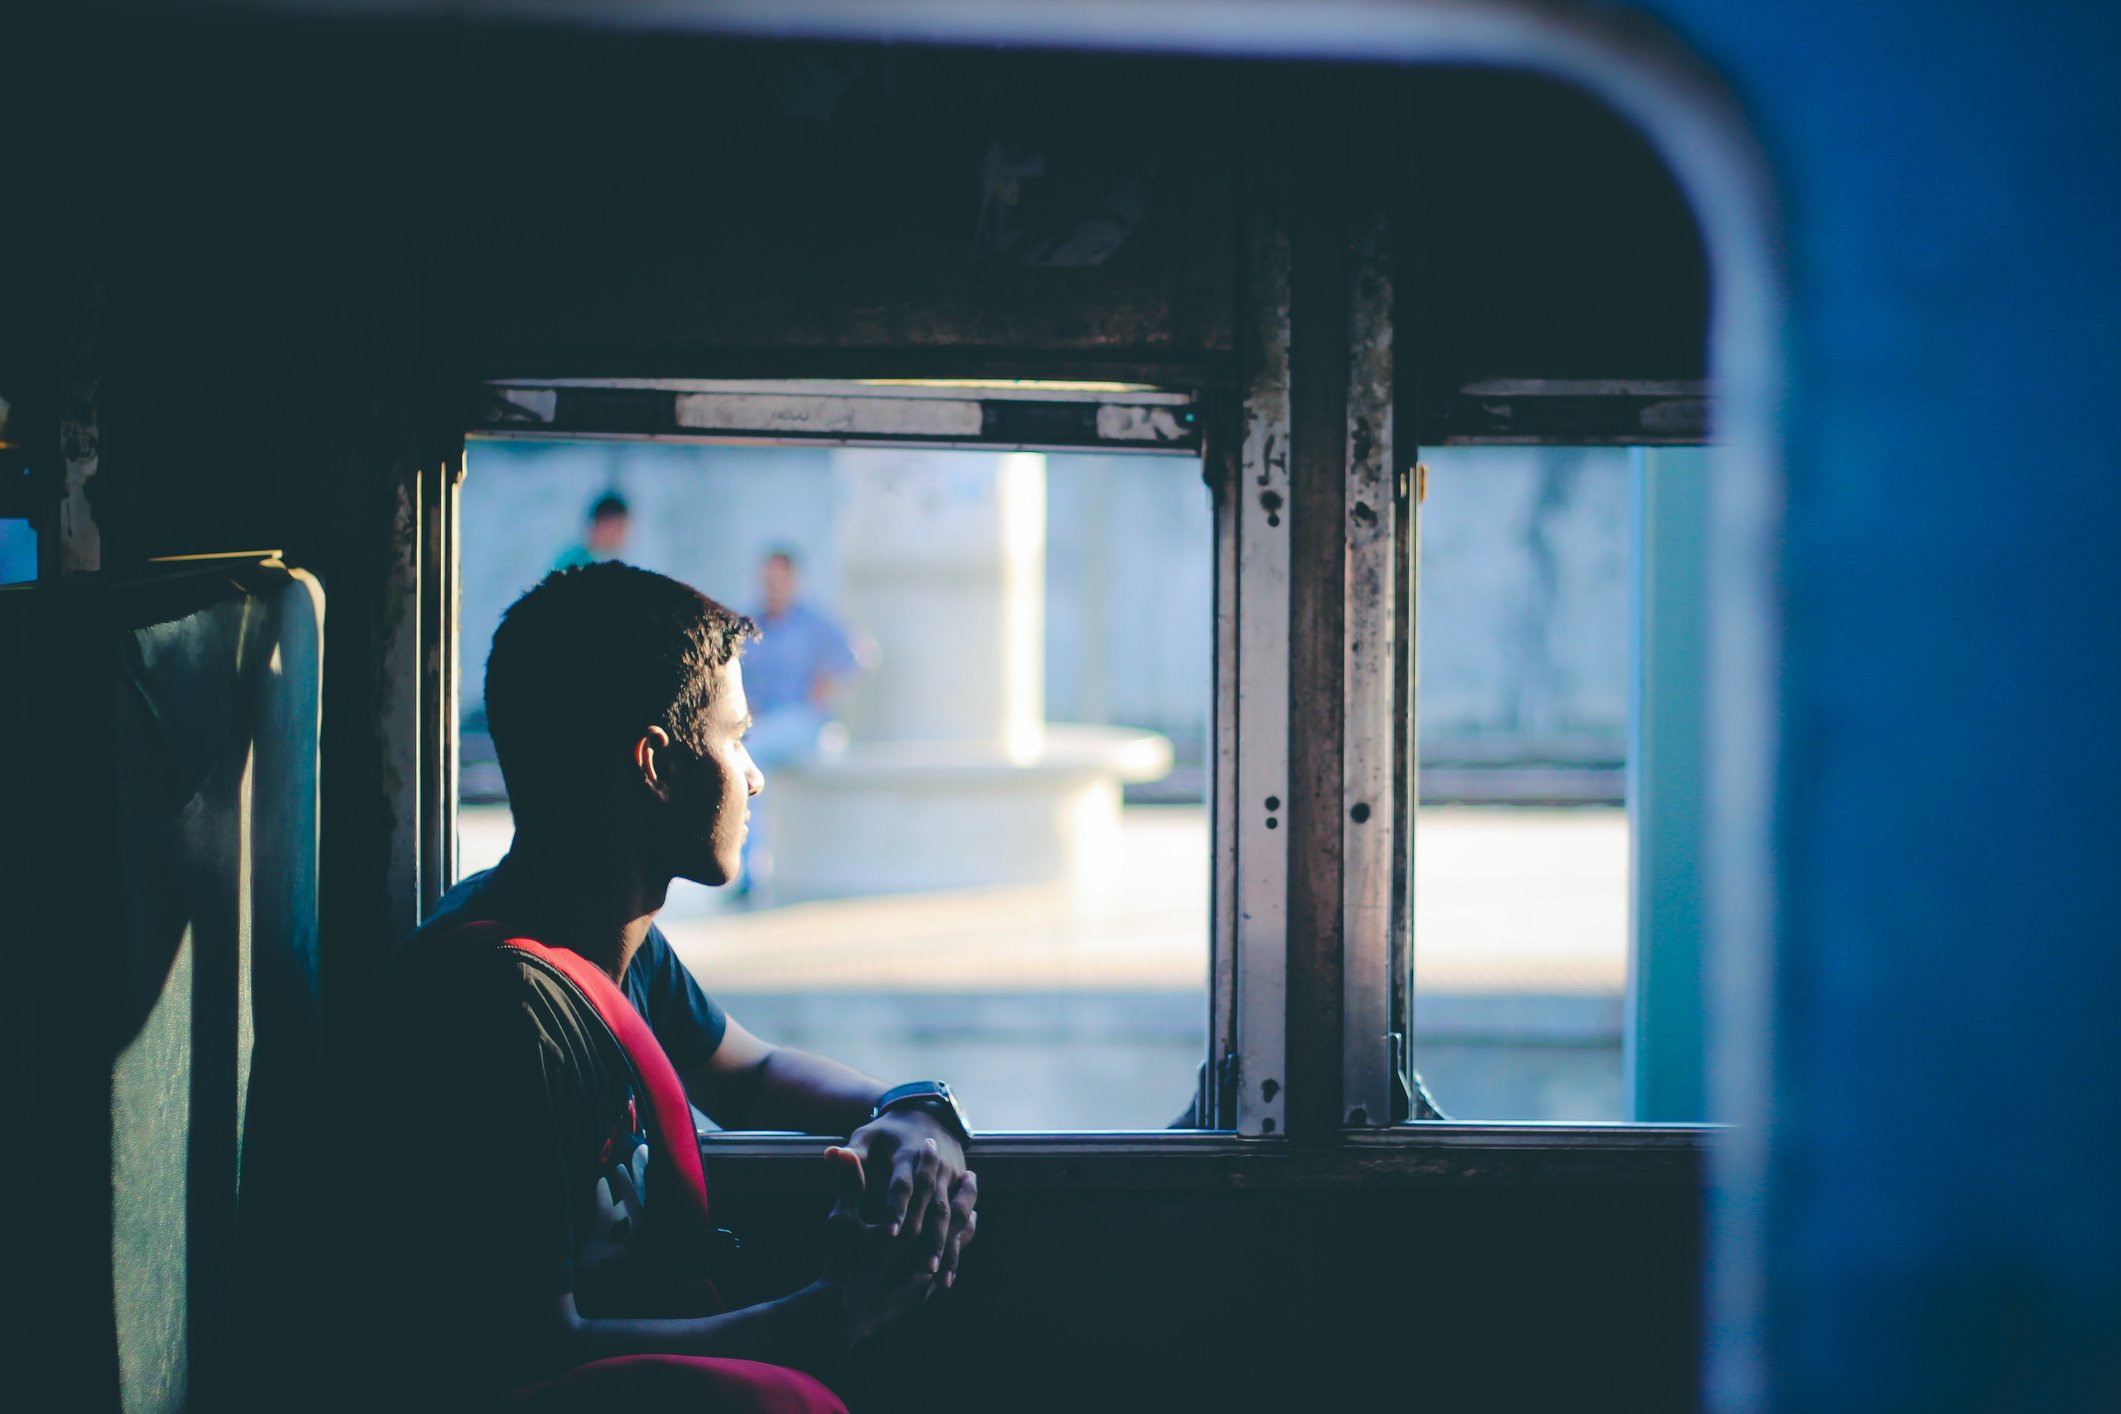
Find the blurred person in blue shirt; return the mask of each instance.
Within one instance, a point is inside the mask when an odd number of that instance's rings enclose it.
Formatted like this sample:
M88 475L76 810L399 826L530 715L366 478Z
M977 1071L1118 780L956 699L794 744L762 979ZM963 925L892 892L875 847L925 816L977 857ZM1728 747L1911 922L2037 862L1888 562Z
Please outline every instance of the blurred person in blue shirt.
M769 770L814 757L831 716L831 701L841 684L868 665L874 651L860 648L837 622L800 599L798 566L792 552L776 548L761 562L761 604L755 616L761 634L745 655L746 686L753 722L745 743L761 769ZM738 893L747 893L771 878L771 830L754 800L751 832L747 839Z

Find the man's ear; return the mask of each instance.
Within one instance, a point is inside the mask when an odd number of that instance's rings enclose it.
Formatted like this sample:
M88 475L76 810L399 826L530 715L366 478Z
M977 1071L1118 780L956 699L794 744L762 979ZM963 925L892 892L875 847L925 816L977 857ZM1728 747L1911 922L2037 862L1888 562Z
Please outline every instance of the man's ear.
M667 802L670 794L670 787L667 773L664 769L665 755L673 746L665 728L651 725L637 741L634 750L634 759L644 784L661 800Z

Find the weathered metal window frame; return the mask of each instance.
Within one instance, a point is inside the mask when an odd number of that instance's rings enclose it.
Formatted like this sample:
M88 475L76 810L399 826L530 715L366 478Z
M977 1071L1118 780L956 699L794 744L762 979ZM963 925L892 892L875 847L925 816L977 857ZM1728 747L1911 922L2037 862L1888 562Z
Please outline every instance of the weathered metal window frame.
M1195 396L1187 392L1116 382L1025 381L994 379L791 379L767 380L615 379L507 379L476 385L466 417L471 433L484 437L765 442L879 447L896 445L1001 450L1022 449L1199 454L1203 433Z
M1288 166L1266 162L1256 174L1245 218L1245 359L1237 398L1112 384L1020 385L975 381L502 380L477 385L458 426L476 438L724 441L1146 451L1198 455L1214 498L1215 617L1209 1047L1199 1102L1203 1134L1072 1132L1008 1143L1201 1156L1204 1136L1272 1144L1289 1138L1292 732L1292 607L1296 518L1307 510L1292 483L1292 438L1333 439L1304 453L1340 466L1338 562L1304 566L1314 597L1327 576L1342 603L1339 779L1328 800L1309 802L1338 832L1337 1102L1327 1125L1315 1100L1307 1146L1337 1130L1344 1141L1431 1142L1448 1133L1504 1139L1523 1127L1488 1125L1397 1127L1422 1118L1411 1076L1411 842L1415 737L1414 618L1418 503L1394 446L1393 212L1359 202L1344 212L1345 234L1309 235L1308 321L1339 320L1332 419L1291 406L1292 288L1297 278ZM409 928L454 878L459 492L465 469L463 436L454 435L402 487L391 678L420 688L390 705L385 727L411 765L392 877ZM1525 1132L1579 1136L1589 1153L1641 1153L1694 1140L1636 1141L1611 1126L1562 1126ZM1321 265L1315 253L1328 245L1342 253ZM746 1153L782 1152L765 1140Z
M465 462L462 437L449 433L431 441L427 454L396 482L390 563L385 579L377 731L388 768L380 789L390 804L391 834L385 880L392 928L399 936L416 925L454 879L456 846L459 560L458 509Z
M459 626L461 602L459 570L461 559L460 503L466 464L462 442L452 438L452 445L438 460L432 472L422 472L422 566L421 599L422 673L432 688L423 696L421 720L422 805L421 864L421 908L424 915L453 883L456 875L460 697L461 689Z
M1213 1068L1217 1116L1247 1139L1286 1134L1289 842L1291 697L1290 645L1292 549L1289 194L1285 168L1264 165L1245 208L1243 240L1245 369L1238 476L1220 516L1235 542L1230 577L1236 612L1234 683L1229 695L1230 725L1235 762L1229 809L1216 818L1230 833L1218 842L1219 864L1227 841L1231 886L1229 1029Z

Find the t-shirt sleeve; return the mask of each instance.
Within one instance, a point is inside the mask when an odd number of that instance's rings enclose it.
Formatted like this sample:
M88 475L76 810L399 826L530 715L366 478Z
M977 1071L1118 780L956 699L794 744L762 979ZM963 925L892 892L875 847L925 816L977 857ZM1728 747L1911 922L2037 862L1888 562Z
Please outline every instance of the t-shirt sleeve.
M702 989L657 926L652 927L632 967L640 970L646 994L645 1018L675 1069L682 1073L709 1060L721 1044L728 1023L723 1009Z

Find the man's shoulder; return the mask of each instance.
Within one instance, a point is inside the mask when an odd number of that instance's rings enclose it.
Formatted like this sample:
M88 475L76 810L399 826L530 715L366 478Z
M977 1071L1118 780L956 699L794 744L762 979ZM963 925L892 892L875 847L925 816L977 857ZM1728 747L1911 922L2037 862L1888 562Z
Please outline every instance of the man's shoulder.
M383 969L385 977L394 977L411 970L416 959L424 967L447 935L467 923L482 921L492 915L486 906L491 900L495 870L487 869L465 876L443 896L420 924L397 941L387 956Z
M473 1006L487 999L506 1012L528 996L553 997L563 1005L572 999L567 989L553 987L544 969L521 951L472 943L455 944L449 936L469 923L505 920L496 908L495 871L490 869L467 875L440 899L424 921L395 944L383 974L390 990L402 999L423 996L454 1005Z
M400 965L386 983L384 1002L395 1014L395 1021L427 1036L429 1044L453 1051L496 1047L519 1056L525 1046L574 1063L605 1050L610 1031L578 989L542 962L520 950L476 941L458 946L443 939Z
M667 937L657 923L651 922L641 944L634 957L635 964L652 959L657 966L669 966L677 960Z
M652 923L641 944L631 959L621 985L635 1005L653 1022L670 990L678 983L683 967L660 928Z

